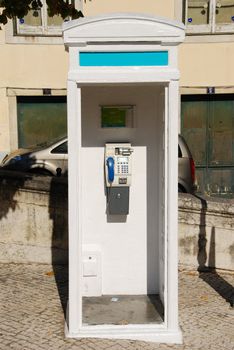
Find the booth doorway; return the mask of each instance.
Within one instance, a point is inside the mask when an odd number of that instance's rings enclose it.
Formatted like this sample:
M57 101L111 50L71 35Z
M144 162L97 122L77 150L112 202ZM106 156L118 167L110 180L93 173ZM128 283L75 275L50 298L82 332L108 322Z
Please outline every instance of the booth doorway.
M142 324L162 324L164 320L165 250L165 225L164 204L165 196L163 183L165 174L164 163L165 139L164 135L165 95L166 86L161 83L148 85L134 84L129 84L118 86L109 85L87 86L81 88L81 130L82 138L81 142L82 160L82 186L83 212L86 219L82 224L83 258L83 277L82 318L83 325L92 325L109 324L113 325ZM106 192L104 178L104 146L106 142L130 142L133 149L132 170L132 185L130 186L129 215L108 215L106 211ZM102 127L101 114L102 107L107 105L114 106L133 106L132 123L119 127ZM92 95L92 103L89 102Z

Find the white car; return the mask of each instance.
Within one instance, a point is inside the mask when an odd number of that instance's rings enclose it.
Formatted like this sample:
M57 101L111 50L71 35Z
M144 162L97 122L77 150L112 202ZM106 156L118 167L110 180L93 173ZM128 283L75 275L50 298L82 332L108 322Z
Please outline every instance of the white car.
M18 171L35 173L40 175L63 176L67 176L68 170L68 148L67 137L64 137L57 140L47 142L23 149L19 149L16 151L11 153L5 157L0 165L2 169L16 170ZM196 189L195 184L195 165L190 151L183 137L179 134L178 153L178 164L179 168L178 181L178 191L181 192L193 193Z
M19 149L15 151L4 157L0 166L2 169L22 171L23 172L29 172L44 175L58 176L63 175L67 175L68 167L68 153L67 136L59 139L48 142L42 143L32 147Z

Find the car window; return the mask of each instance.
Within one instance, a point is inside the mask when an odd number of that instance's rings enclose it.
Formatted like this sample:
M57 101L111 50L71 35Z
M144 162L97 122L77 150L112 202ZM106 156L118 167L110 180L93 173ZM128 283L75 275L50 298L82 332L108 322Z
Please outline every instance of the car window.
M180 146L178 144L178 157L181 158L182 158L182 154Z
M68 152L67 141L63 143L52 150L51 153L56 154L67 154Z

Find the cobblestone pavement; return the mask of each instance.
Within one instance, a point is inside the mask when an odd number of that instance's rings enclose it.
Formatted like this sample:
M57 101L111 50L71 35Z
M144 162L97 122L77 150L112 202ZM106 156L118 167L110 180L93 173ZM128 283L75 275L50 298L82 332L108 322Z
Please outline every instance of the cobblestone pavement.
M184 345L171 345L150 343L137 341L88 339L76 340L64 338L64 317L63 308L66 302L67 294L67 272L65 268L58 266L54 268L47 265L28 265L0 264L0 349L6 350L10 349L25 350L54 350L70 349L85 350L103 350L107 349L116 350L124 349L131 350L152 350L156 349L195 350L201 349L206 350L217 350L234 350L234 309L231 305L233 301L233 292L234 274L222 273L201 273L184 271L180 272L179 288L180 300L180 322L184 338Z

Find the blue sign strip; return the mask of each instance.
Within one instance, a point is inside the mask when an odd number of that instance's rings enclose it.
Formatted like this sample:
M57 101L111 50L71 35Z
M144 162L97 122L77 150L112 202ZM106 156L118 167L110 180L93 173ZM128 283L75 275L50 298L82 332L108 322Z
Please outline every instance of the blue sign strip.
M79 52L79 58L80 66L85 67L94 67L109 66L107 67L114 66L168 66L168 51L156 51L154 52Z

